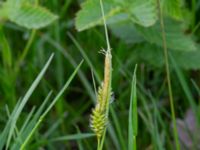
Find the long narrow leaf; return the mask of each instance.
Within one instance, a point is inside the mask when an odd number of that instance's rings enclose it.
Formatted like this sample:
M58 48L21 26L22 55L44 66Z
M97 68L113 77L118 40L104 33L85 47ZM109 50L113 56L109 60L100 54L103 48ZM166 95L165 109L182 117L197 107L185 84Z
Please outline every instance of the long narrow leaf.
M64 86L60 91L58 94L51 103L46 110L41 116L30 133L29 134L26 139L22 145L20 149L22 150L25 149L25 148L27 144L31 138L33 134L39 126L40 124L48 113L52 108L55 104L60 98L64 92L68 87L72 80L75 76L77 73L83 62L82 60L81 62L77 67L68 80Z
M64 137L59 137L51 139L50 141L65 141L74 140L78 140L88 138L93 137L96 135L92 133L78 133L78 134L63 136Z
M136 73L137 67L136 65L134 72L132 82L131 95L130 104L129 113L128 130L128 149L131 150L136 150L136 140L138 124L137 108L137 104L136 87Z
M11 115L11 117L8 122L6 126L10 126L10 128L7 140L6 147L8 148L9 145L11 140L12 135L14 131L14 128L19 117L25 105L28 101L33 92L37 86L44 75L44 74L49 66L52 60L54 55L52 54L47 62L40 73L32 84L27 92L19 105L19 106L16 111L16 112ZM0 144L1 142L0 147L1 150L4 144L1 140Z

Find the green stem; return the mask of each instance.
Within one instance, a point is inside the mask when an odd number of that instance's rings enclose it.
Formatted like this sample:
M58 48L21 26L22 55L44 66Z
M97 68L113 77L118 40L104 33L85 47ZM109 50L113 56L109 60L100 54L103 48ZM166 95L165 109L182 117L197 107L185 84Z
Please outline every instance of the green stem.
M60 18L63 18L65 15L72 1L73 0L67 0L63 6L60 14Z
M102 150L103 148L104 143L106 134L106 130L108 129L105 129L103 135L101 139L100 144L99 150Z
M2 49L2 58L5 70L6 69L10 69L12 65L12 53L10 48L9 43L4 33L4 29L2 25L0 25L0 45Z
M171 114L172 119L173 123L173 130L175 141L176 146L176 150L180 150L180 146L178 138L178 133L176 123L175 111L174 106L173 94L171 84L170 74L169 67L168 51L167 47L166 38L164 22L161 5L160 4L160 0L157 0L159 13L160 23L161 30L162 34L163 47L164 53L165 66L167 77L168 89L170 102Z
M111 54L110 41L109 42L108 30L107 28L105 16L103 3L102 0L100 0L100 4L102 16L104 25L106 39L107 45L107 51L109 55L110 63L109 70L110 68L110 75L109 79L111 80L108 81L109 83L107 91L106 100L106 115L108 119L109 109L109 104L111 89L111 81L112 75L111 70L112 66L110 65L112 65L111 60L111 56L110 58ZM104 143L106 135L107 128L105 128L105 129L102 136L100 143L100 145L99 150L102 150L103 148Z
M15 69L16 75L18 73L20 66L23 61L27 55L29 51L34 39L36 34L36 30L32 30L31 35L23 51L21 56L19 58L14 69ZM39 0L35 0L35 5L38 5L39 4Z
M196 20L196 0L192 0L192 30L195 26Z
M134 136L133 139L133 150L137 150L137 145L136 136Z
M102 13L103 20L105 32L106 39L107 45L107 50L110 51L111 50L110 45L108 33L106 21L105 17L104 8L102 0L100 0L101 11Z
M21 64L24 60L27 55L34 40L36 34L36 30L32 30L30 40L29 38L28 42L25 47L23 51L21 56L19 58L16 64L15 68L16 74L19 70L19 68Z
M4 28L3 25L0 25L0 45L2 53L3 67L4 67L2 71L4 74L4 79L8 81L6 85L3 89L5 96L5 100L8 100L8 103L11 108L14 108L16 101L15 86L15 74L13 72L12 67L13 63L12 56L12 52L10 47L9 42L4 32Z
M100 138L97 138L98 145L97 146L97 150L100 150L100 145L101 141Z
M193 29L191 34L194 35L197 30L198 30L200 26L200 22L197 23L197 24Z

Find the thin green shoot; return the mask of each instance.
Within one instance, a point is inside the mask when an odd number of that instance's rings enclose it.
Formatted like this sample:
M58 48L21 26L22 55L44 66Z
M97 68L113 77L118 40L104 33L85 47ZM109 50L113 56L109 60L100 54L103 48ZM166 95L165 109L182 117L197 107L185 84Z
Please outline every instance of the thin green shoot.
M131 89L131 93L130 104L129 111L128 128L128 150L136 150L137 148L136 144L136 140L138 129L138 121L137 104L137 94L136 81L136 77L137 65L136 65L133 76L132 80Z
M164 23L163 14L161 6L160 0L157 0L159 14L160 24L162 34L162 38L164 54L164 59L166 72L167 76L168 90L170 102L171 114L172 119L173 123L173 132L175 141L176 149L176 150L180 150L180 143L179 143L177 127L176 122L176 118L174 104L172 88L171 83L171 79L170 75L169 64L168 51L166 39L165 28Z

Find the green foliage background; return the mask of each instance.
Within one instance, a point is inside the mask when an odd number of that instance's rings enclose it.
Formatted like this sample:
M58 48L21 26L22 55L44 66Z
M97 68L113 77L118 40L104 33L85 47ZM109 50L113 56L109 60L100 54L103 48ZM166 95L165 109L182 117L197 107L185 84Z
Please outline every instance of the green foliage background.
M101 49L106 47L106 43L104 34L102 17L98 0L78 0L74 1L70 0L53 0L49 1L25 0L0 0L0 55L1 59L0 70L0 133L2 132L9 117L6 113L7 107L12 112L17 103L25 94L29 87L52 53L55 54L53 61L43 79L30 98L16 124L17 128L21 128L24 122L34 107L38 109L51 89L54 96L58 93L66 81L82 59L85 60L77 75L63 96L61 96L55 106L44 120L42 124L31 139L31 144L28 145L28 149L37 149L41 147L48 149L83 149L92 150L96 148L96 138L81 138L80 133L92 133L89 127L89 116L95 100L95 94L93 86L91 70L94 74L96 83L98 86L103 78L103 55L98 53ZM131 80L136 62L138 65L137 75L138 79L138 110L139 116L138 137L137 142L139 149L173 149L174 144L171 132L171 122L168 96L166 84L166 77L164 67L164 63L161 31L159 22L157 0L104 0L105 16L107 20L113 55L113 81L114 101L112 104L109 126L105 149L111 149L126 150L128 142L128 113L131 88ZM167 45L169 50L170 60L170 66L177 118L183 118L186 111L191 108L196 112L198 112L198 108L192 106L198 106L199 100L199 88L200 50L199 42L200 30L200 0L161 0L164 19ZM11 145L14 145L16 139L15 136L11 138ZM79 133L77 136L62 138L61 137ZM199 114L195 113L198 119ZM87 134L83 137L91 136Z

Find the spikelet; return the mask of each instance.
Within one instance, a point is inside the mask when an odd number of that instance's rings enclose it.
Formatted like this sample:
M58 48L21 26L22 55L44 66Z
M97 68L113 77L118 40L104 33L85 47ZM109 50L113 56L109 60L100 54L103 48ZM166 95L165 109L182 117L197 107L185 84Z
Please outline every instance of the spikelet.
M105 55L104 74L104 79L103 83L98 90L97 103L95 107L92 112L91 116L91 120L90 125L92 129L96 135L98 140L99 141L100 141L102 136L106 134L103 133L106 133L106 127L108 123L108 117L109 107L111 96L111 85L112 67L112 58L111 51L108 34L106 22L104 12L103 4L102 0L100 0L100 3L101 9L104 25L105 32L107 45L107 50L105 51L106 50L99 51ZM99 146L99 142L98 141L98 146Z
M111 73L112 69L111 62L112 57L110 51L110 49L108 49L105 56L104 72L104 76L103 91L103 100L105 100L106 106L108 102L109 102L111 94Z
M91 117L90 124L91 129L93 130L99 140L102 137L103 133L106 129L106 128L108 121L108 111L110 102L109 102L111 98L111 65L111 55L109 49L105 54L105 58L104 75L104 80L101 86L99 87L98 92L97 99L97 103L95 107L92 111Z
M99 140L103 134L104 131L106 127L107 119L106 115L99 110L100 109L95 108L92 112L91 119L91 127L94 132L96 135Z

